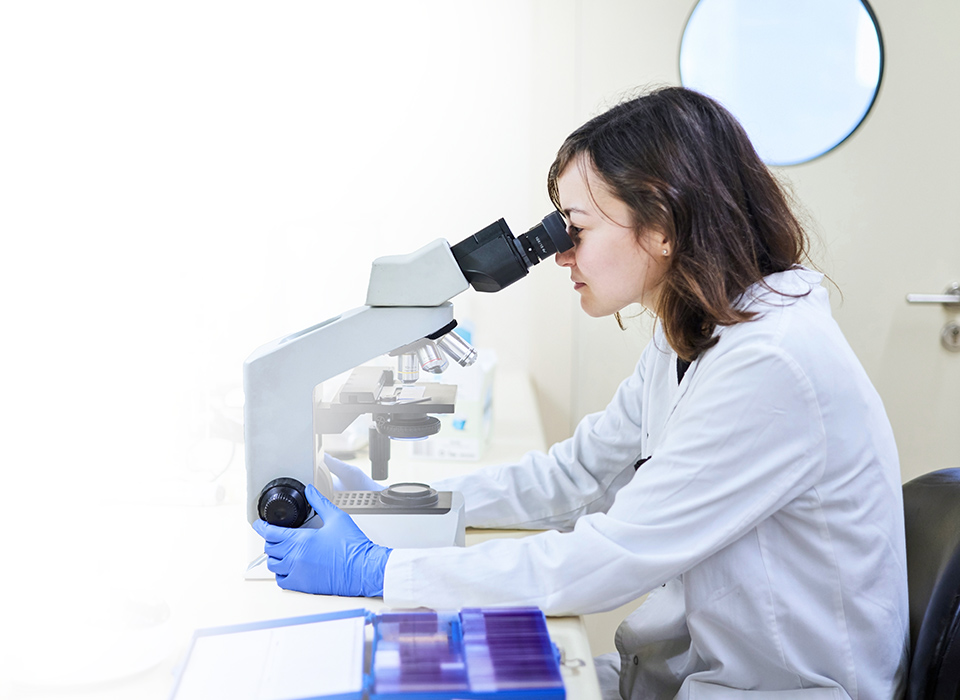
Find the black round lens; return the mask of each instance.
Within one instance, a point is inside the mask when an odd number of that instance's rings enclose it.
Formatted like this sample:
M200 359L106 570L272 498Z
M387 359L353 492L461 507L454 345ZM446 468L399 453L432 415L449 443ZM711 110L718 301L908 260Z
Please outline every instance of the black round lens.
M516 238L527 260L528 267L536 264L553 254L569 249L573 244L566 231L566 226L560 213L555 211L548 215L538 224L525 233Z
M560 212L555 211L543 218L541 226L549 239L554 252L563 252L569 249L574 245L568 234L566 224Z

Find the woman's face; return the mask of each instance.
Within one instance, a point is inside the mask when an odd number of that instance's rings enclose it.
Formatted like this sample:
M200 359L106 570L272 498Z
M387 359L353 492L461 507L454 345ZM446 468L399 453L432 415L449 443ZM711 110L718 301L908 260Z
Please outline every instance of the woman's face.
M558 264L569 269L574 288L581 295L581 306L588 315L595 317L610 315L634 302L653 308L668 258L662 251L670 251L665 236L658 232L644 233L642 244L631 224L631 216L626 204L612 195L588 161L574 161L562 172L557 181L559 199L568 224L568 230L575 244L572 248L555 256Z

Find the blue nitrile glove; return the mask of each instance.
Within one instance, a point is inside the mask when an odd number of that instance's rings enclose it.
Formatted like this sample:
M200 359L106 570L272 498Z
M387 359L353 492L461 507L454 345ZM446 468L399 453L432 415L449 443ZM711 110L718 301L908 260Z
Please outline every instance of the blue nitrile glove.
M331 473L335 491L380 491L387 488L375 481L359 468L324 453L324 462Z
M322 528L287 528L271 525L259 519L252 526L265 540L264 552L268 555L267 568L276 575L277 584L282 588L317 594L367 597L382 596L385 566L392 549L375 544L367 538L348 515L335 506L312 486L308 485L305 492L308 501L323 522Z

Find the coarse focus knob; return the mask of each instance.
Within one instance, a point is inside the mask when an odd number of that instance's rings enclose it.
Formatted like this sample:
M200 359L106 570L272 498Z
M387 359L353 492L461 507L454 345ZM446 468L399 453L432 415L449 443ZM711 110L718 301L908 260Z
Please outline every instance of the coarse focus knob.
M305 495L305 488L302 483L295 479L289 478L278 478L268 483L261 492L258 504L258 513L260 518L270 524L283 527L296 528L305 523L310 511L310 507Z

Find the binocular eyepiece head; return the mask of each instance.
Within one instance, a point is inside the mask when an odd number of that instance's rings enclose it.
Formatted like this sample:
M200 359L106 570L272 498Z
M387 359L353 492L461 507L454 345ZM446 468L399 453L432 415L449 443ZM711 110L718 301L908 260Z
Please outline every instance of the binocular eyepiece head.
M565 224L560 213L555 211L548 215L538 224L525 233L515 238L503 218L450 248L466 279L478 292L496 292L525 276L529 268L549 256L569 249L574 245L567 233Z

